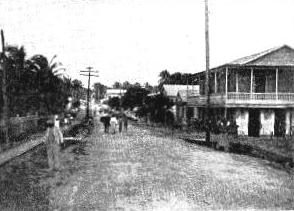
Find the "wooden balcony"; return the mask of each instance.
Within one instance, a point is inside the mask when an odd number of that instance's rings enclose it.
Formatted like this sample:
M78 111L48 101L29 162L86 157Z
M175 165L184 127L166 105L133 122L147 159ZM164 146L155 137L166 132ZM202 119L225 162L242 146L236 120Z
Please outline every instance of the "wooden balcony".
M210 100L211 106L218 106L239 107L273 107L277 108L282 107L294 107L294 93L244 93L230 92L226 94L210 94ZM198 96L192 96L188 98L188 105L206 106L206 99L207 99L205 95Z

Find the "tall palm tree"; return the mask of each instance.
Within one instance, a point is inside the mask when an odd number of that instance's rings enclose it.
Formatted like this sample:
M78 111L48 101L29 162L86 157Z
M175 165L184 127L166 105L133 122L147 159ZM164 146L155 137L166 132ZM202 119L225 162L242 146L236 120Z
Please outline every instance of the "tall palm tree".
M159 80L159 84L158 86L160 90L162 89L163 85L169 83L170 81L170 77L171 77L170 73L166 70L162 70L164 71L161 71L159 75L160 79Z
M38 71L48 71L52 73L54 75L62 78L66 75L64 71L66 70L66 69L61 62L58 62L54 60L58 57L55 54L50 61L49 63L48 59L45 56L41 55L34 55L34 56L30 58L27 62L27 63L32 69L33 70L37 72Z
M9 110L8 115L9 116L22 111L26 109L21 107L25 101L26 96L24 95L25 85L23 82L22 77L24 73L24 66L26 54L23 46L20 47L16 46L8 46L5 48L6 62L6 67L7 71L6 76L7 93Z
M44 112L54 113L59 112L62 110L71 88L71 81L67 78L64 72L65 70L61 62L55 62L56 54L49 62L47 58L42 55L35 55L28 60L27 64L29 68L37 74L37 88L39 95L39 108L44 110Z
M73 85L73 97L75 101L79 100L82 97L83 93L83 87L82 82L76 79L72 81Z

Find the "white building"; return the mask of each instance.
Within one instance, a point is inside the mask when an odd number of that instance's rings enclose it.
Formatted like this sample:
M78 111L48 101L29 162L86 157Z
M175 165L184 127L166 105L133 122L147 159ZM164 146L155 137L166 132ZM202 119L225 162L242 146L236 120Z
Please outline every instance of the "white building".
M123 89L107 89L106 91L105 98L108 99L115 97L117 97L121 98L125 94L127 90Z

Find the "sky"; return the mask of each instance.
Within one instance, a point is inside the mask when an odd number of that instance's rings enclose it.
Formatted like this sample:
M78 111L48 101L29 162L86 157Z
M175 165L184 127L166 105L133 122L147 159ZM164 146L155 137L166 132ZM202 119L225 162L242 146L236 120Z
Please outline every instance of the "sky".
M42 54L50 60L56 54L56 60L62 62L66 69L66 73L73 79L79 79L87 86L87 78L80 75L79 71L91 66L100 73L98 78L92 78L91 84L98 82L110 86L116 81L122 82L126 81L143 83L148 82L153 85L157 84L159 79L158 75L163 69L172 72L194 73L205 70L205 21L204 0L0 0L0 29L4 30L6 43L25 47L28 58L36 54ZM236 59L274 47L286 44L294 48L294 0L209 0L210 67L214 67Z

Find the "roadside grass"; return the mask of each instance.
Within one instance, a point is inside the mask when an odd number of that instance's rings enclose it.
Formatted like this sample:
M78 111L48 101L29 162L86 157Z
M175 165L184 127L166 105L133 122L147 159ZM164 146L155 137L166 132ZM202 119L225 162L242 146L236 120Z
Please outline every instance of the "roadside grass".
M263 136L259 137L237 136L221 134L211 134L211 143L205 143L205 132L187 130L173 129L167 128L162 125L147 125L144 123L133 123L133 124L150 130L154 135L161 136L167 136L176 137L196 144L203 145L210 147L213 147L218 150L223 150L229 152L241 154L245 154L250 156L257 157L278 163L287 168L294 167L293 159L294 141L294 137L275 137Z

